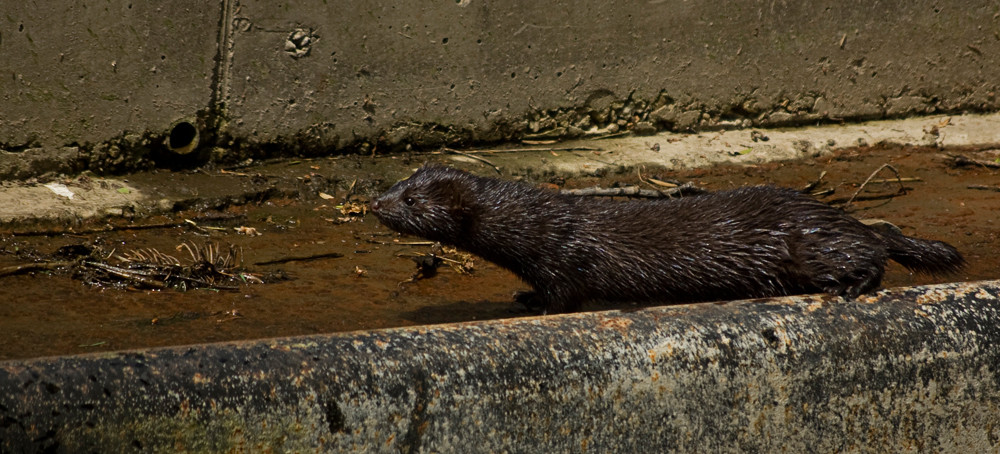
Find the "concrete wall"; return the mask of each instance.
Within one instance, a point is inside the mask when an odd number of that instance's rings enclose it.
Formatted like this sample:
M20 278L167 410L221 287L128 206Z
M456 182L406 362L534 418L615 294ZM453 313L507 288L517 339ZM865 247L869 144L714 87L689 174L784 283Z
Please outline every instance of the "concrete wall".
M808 452L995 452L1000 446L1000 326L1000 281L896 290L848 301L818 295L747 303L706 304L449 325L56 358L0 362L0 452Z
M123 1L62 1L58 2L4 2L0 22L0 150L44 154L45 150L63 151L64 159L75 159L81 145L88 151L96 147L105 154L110 153L106 144L116 138L129 137L120 153L133 152L143 144L142 135L148 132L162 135L177 118L195 117L213 105L213 80L221 15L220 3L194 2L158 3ZM110 157L111 165L118 155Z
M141 166L146 155L155 153L173 120L193 116L206 131L204 147L222 145L235 155L286 150L321 154L341 149L399 149L408 144L427 146L456 141L493 140L529 135L574 136L594 127L684 130L726 123L764 125L972 110L993 111L1000 107L1000 4L992 0L853 2L825 0L796 1L696 2L669 0L647 2L557 1L478 2L474 1L400 3L391 1L278 3L261 1L183 2L149 5L123 0L6 4L0 26L0 102L0 149L14 151L79 145L80 165L113 170Z

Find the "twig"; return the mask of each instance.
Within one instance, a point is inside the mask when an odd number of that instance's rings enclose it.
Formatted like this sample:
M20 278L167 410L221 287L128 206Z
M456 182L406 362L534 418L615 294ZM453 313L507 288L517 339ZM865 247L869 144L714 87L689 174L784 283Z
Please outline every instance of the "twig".
M443 151L464 156L474 160L479 161L493 167L498 174L502 174L500 168L489 161L483 158L467 153L445 147L443 147L442 150Z
M981 185L970 185L966 187L969 189L984 190L991 191L1000 192L1000 187L995 186Z
M888 179L874 179L868 182L870 184L880 184L896 182L923 182L922 178L916 177L902 177L904 178Z
M256 262L253 265L260 266L278 264L301 261L308 261L329 258L340 258L344 255L340 253L333 252L331 253L327 253L296 257L287 257L271 260Z
M350 198L354 193L358 180L356 177L352 182L347 191L343 199L342 200L341 205L343 205L347 203L350 199Z
M884 164L871 174L862 184L854 194L844 205L845 208L850 206L853 201L857 198L860 193L873 178L876 175L884 169L890 169L896 176L900 186L899 191L895 194L888 197L890 198L901 194L905 194L906 190L902 183L900 175L897 169L888 163ZM865 199L869 201L874 199Z
M593 136L589 137L590 140L601 140L615 138L624 136L628 135L633 132L629 130L619 132L601 135Z
M75 235L81 235L116 231L143 230L159 229L180 227L186 225L182 222L174 222L172 223L165 223L138 225L117 226L111 225L105 227L81 230L66 229L60 230L40 230L16 232L10 232L14 236L54 236L70 234Z
M947 154L947 156L953 159L954 166L971 165L977 165L989 168L1000 168L1000 163L992 161L974 159L961 155L951 154Z
M201 230L197 223L189 219L186 219L182 222L171 222L151 224L131 225L108 225L104 227L81 230L68 229L56 230L42 230L26 231L18 232L16 231L9 233L14 236L54 236L71 234L72 235L83 235L116 231L150 230L157 229L164 229L188 226ZM209 218L194 218L202 222L217 221L228 221L245 217L243 214L237 214Z
M3 277L15 275L36 271L47 271L74 265L76 262L66 261L53 261L11 266L0 268L0 277Z
M145 273L138 270L131 270L91 261L83 261L83 265L94 267L102 270L112 275L148 286L153 288L162 289L168 288L167 284L163 281L156 279L150 278L148 273Z
M826 202L831 205L835 205L843 203L845 207L847 206L845 201L871 201L892 199L902 194L897 192L892 194L885 194L867 195L855 196L849 199L841 198L833 199Z
M645 169L645 166L636 169L638 180L652 186L656 187L671 188L675 188L681 185L680 184L671 182L663 181L652 177L644 178L641 172Z
M806 185L800 192L806 193L810 193L820 184L827 173L824 169L820 174L816 180Z
M642 189L637 186L630 186L618 188L603 188L595 187L579 189L565 189L560 191L560 194L578 196L599 196L622 197L660 198L675 197L684 194L692 194L705 193L704 189L700 188L689 182L676 187L661 190L651 189Z

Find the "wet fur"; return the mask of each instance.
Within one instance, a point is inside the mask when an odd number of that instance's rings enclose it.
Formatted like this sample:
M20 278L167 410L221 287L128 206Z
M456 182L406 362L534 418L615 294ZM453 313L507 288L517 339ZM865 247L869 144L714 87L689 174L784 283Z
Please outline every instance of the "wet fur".
M720 300L821 292L852 297L874 290L880 285L888 258L895 260L911 270L934 273L956 272L965 263L960 254L947 243L907 237L891 229L871 228L835 208L793 190L769 186L755 186L678 199L624 201L563 195L516 182L480 177L449 167L427 165L377 198L372 205L374 214L391 229L465 249L515 273L534 288L536 299L547 313L577 310L585 300L681 302Z

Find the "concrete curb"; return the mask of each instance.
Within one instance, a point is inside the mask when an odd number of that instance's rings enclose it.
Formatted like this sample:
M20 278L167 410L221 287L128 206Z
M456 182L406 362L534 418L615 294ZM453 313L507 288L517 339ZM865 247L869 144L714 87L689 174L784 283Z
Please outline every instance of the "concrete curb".
M897 289L851 301L813 296L724 304L705 304L521 319L19 361L0 362L0 450L7 452L255 452L259 451L474 452L725 452L822 452L899 450L989 452L1000 441L1000 347L1000 280Z

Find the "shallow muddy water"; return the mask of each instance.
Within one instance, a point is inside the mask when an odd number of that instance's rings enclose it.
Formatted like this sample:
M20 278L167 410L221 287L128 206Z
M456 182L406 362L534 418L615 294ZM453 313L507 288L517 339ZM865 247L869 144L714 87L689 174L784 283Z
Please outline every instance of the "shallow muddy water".
M261 202L226 207L220 212L186 212L141 219L85 222L72 229L79 233L37 234L54 226L16 226L0 232L0 269L56 259L60 246L87 245L109 257L132 250L151 248L183 258L186 253L175 249L180 243L234 245L242 249L244 268L268 283L240 285L238 290L145 290L89 285L63 268L0 277L0 359L20 358L135 348L513 317L527 315L512 299L513 292L528 289L511 274L476 258L472 274L462 274L445 265L433 277L405 283L415 271L415 262L406 256L430 251L419 239L396 236L369 214L351 222L338 223L343 215L336 208L346 193L331 193L332 198L279 195ZM817 189L835 189L822 200L849 199L872 172L888 162L906 179L907 193L888 199L854 202L849 211L858 218L882 218L897 225L908 235L947 241L962 251L970 265L959 275L944 279L912 274L893 262L882 285L888 287L940 282L1000 278L1000 192L968 188L974 185L998 186L1000 171L980 165L954 166L939 149L891 146L854 149L815 159L753 166L671 170L645 169L642 176L693 182L712 191L761 182L802 188L826 172ZM638 171L618 175L570 179L563 184L568 188L639 183ZM869 183L862 195L895 193L898 183ZM954 150L977 159L996 161L996 151ZM197 174L160 173L154 177L164 180L198 178ZM316 258L272 264L256 263L302 257ZM238 234L239 227L253 227L260 235ZM131 230L127 226L161 224L160 228ZM874 179L893 179L893 173L884 169ZM366 186L385 190L391 181ZM96 232L110 223L119 230ZM591 303L587 311L609 307ZM463 168L484 169L469 163ZM533 181L551 186L553 181ZM342 256L315 257L334 253Z

